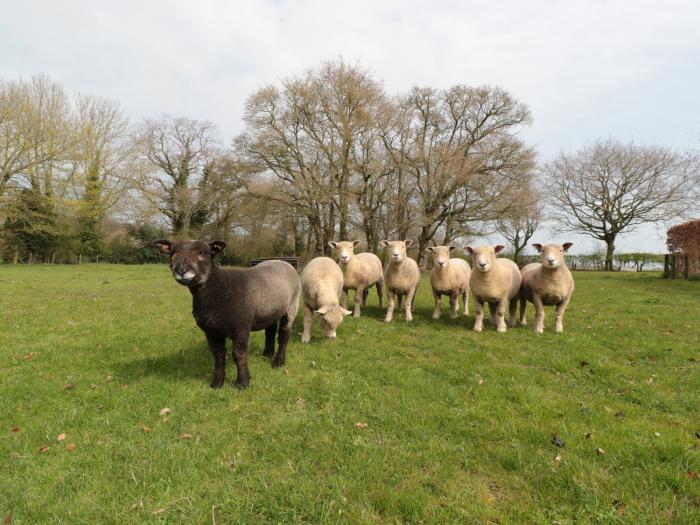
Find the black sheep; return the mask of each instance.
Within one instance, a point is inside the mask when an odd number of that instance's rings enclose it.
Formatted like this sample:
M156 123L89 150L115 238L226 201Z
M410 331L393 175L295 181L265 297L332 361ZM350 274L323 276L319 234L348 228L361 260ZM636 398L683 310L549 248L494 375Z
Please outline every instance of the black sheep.
M281 261L266 261L252 268L220 268L212 259L226 247L225 241L215 241L208 243L198 240L171 241L167 240L156 240L153 245L170 256L170 268L176 281L189 288L193 298L193 315L198 326L204 331L214 359L214 375L210 387L220 388L225 380L226 337L233 340L233 356L237 369L236 385L240 388L245 388L249 385L248 350L250 332L265 329L265 356L272 358L272 366L277 367L283 366L292 323L297 312L301 287L298 275L293 266ZM274 334L278 333L278 351L274 354Z

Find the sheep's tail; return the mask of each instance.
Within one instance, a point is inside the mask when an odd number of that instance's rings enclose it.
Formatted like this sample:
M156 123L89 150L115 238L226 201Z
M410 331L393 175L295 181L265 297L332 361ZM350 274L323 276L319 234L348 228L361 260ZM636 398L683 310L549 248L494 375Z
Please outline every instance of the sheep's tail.
M291 329L291 327L297 314L299 307L299 303L301 292L301 285L299 284L295 289L292 295L290 303L287 310L287 327L285 328Z

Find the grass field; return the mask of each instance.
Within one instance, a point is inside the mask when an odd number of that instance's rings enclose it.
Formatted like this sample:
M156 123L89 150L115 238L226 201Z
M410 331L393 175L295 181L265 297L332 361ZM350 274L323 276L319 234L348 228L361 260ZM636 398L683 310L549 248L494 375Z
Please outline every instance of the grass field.
M451 321L444 306L443 319L433 322L429 280L423 279L413 323L406 324L400 314L386 327L373 290L361 320L347 318L334 341L321 339L316 326L311 345L300 345L301 317L297 318L285 370L273 370L261 356L264 334L258 331L251 340L251 387L242 393L230 385L235 371L229 358L229 384L219 390L208 389L212 364L204 338L191 317L190 294L172 280L166 266L0 266L0 520L11 514L12 523L608 523L700 523L700 322L700 282L661 280L656 273L576 273L577 287L560 336L553 333L553 314L549 309L544 336L534 335L530 306L529 326L498 335L492 327L479 335L471 332L474 314ZM552 445L552 432L567 443L563 449Z

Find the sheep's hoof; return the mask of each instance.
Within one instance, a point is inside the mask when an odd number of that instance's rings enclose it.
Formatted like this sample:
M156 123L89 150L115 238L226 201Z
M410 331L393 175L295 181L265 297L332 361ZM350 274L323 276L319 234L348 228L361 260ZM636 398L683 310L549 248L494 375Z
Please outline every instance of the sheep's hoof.
M440 319L440 314L438 313L434 314L433 314L432 318L436 320Z
M215 389L221 388L225 382L224 378L215 378L210 384L210 388Z
M476 325L473 329L474 332L482 332L483 328L482 327L478 327Z
M284 357L280 358L279 357L275 357L272 362L272 367L274 368L278 368L282 367L285 363L285 361Z
M392 320L391 318L385 318L384 322L385 324L389 324Z
M353 315L354 318L360 318L361 316L360 312L355 312Z
M236 382L235 383L235 387L239 390L244 390L248 387L249 383L247 380L245 383L239 383L238 381Z
M507 332L507 328L505 327L497 327L497 332L502 333L503 333Z
M302 336L301 341L301 342L306 344L310 342L310 336ZM272 355L268 356L266 357L272 357Z
M450 317L452 319L456 319L458 318L458 314L454 313L456 314L451 314Z
M536 328L535 331L538 335L542 335L543 333L543 329L541 328Z
M264 350L263 354L263 357L268 358L272 358L274 354L274 350ZM302 341L303 343L303 338Z

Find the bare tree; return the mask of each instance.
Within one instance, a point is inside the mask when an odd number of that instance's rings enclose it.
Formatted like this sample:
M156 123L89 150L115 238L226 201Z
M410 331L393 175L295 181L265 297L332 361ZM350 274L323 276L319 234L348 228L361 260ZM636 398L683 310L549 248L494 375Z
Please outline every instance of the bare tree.
M139 130L137 138L145 168L138 182L141 192L169 221L174 236L187 235L190 231L199 229L207 222L210 209L210 200L216 193L216 188L211 183L212 172L209 166L217 155L218 135L216 127L211 123L187 118L164 116L157 120L147 119Z
M509 208L510 204L503 197L532 169L534 154L515 134L517 127L529 123L531 119L528 108L500 89L488 87L473 88L465 86L456 86L444 91L429 88L415 88L399 102L405 113L409 139L401 159L408 176L408 183L413 189L419 216L415 218L419 226L418 242L419 246L418 260L423 269L426 265L426 249L438 231L448 223L491 220Z
M553 214L565 229L583 234L605 242L607 248L605 270L612 271L616 238L619 234L630 231L639 224L654 222L666 222L683 215L691 205L688 198L696 175L690 158L659 146L640 146L608 140L595 142L579 151L568 154L562 153L545 167L549 191L553 205Z
M513 199L513 207L494 221L495 230L513 246L513 260L520 265L520 256L530 240L538 229L544 217L543 207L544 201L544 196L534 188L532 183L518 189Z

